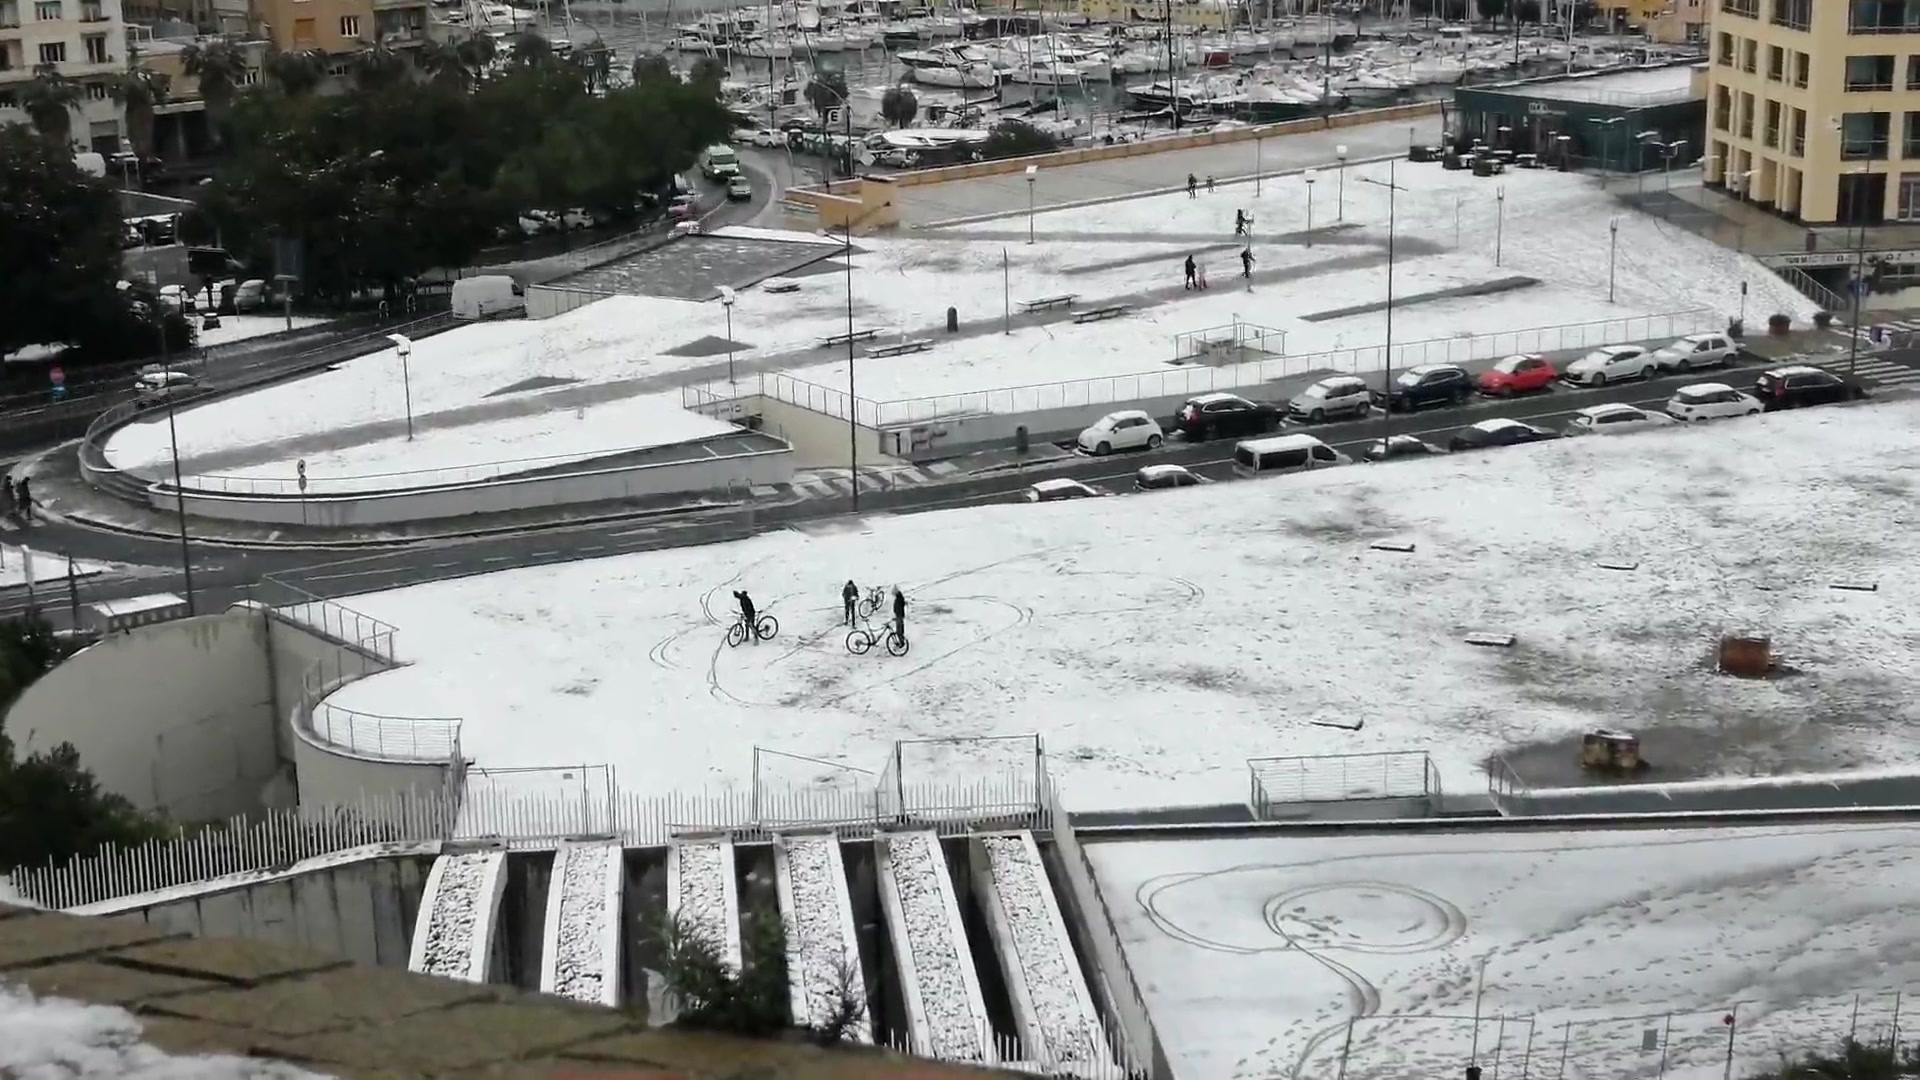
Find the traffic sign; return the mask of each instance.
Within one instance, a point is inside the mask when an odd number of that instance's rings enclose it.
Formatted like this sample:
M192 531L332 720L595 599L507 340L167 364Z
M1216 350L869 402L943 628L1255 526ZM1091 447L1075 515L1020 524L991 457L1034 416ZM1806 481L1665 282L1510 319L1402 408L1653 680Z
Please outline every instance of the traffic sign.
M1870 282L1864 278L1856 279L1853 283L1853 290L1856 296L1865 297L1870 292Z
M63 367L58 365L54 365L49 368L48 374L51 384L57 387L63 386L65 382L65 373Z

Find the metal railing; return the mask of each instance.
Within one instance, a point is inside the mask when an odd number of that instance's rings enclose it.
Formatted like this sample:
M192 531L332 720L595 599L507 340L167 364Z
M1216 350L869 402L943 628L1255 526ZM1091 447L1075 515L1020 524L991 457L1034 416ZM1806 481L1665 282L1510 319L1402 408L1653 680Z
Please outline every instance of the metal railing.
M1273 806L1320 802L1408 798L1438 798L1441 793L1439 773L1429 754L1421 751L1249 758L1250 804L1257 818L1266 820Z
M1774 272L1795 289L1816 302L1825 311L1835 313L1847 310L1848 302L1838 294L1825 286L1805 272L1795 266L1776 267Z

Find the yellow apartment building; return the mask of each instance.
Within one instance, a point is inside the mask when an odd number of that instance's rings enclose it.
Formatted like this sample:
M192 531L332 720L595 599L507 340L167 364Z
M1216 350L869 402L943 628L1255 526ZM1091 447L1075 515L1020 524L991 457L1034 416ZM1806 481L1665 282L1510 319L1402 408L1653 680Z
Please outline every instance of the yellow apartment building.
M1709 68L1706 180L1807 225L1920 221L1920 0L1716 0L1709 25L1712 59Z
M339 59L379 44L396 49L416 48L428 40L428 0L254 0L254 11L275 50L290 52L317 51Z
M70 119L70 136L75 148L111 154L119 150L124 128L124 109L111 97L111 83L126 70L126 34L120 0L0 0L0 123L28 123L28 116L22 106L28 87L40 69L52 70L74 82L82 95Z

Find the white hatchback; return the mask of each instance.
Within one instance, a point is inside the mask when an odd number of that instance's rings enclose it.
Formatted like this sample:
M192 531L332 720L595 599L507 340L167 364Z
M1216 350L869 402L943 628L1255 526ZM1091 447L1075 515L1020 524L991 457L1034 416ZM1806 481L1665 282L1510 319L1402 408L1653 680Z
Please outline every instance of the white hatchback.
M1653 353L1654 362L1661 371L1675 371L1683 373L1702 368L1720 367L1732 363L1738 354L1738 346L1727 335L1715 333L1701 333L1680 338Z
M1651 377L1657 365L1644 347L1630 345L1617 345L1598 348L1566 366L1562 376L1571 383L1596 387L1626 379Z
M1603 435L1620 434L1673 424L1674 420L1667 415L1647 412L1624 402L1589 407L1578 411L1565 430L1572 435L1596 434Z
M1120 450L1156 449L1164 442L1164 434L1158 424L1147 412L1139 410L1127 410L1108 414L1081 432L1076 442L1082 451L1101 456Z
M1759 400L1724 383L1707 382L1687 385L1679 388L1664 406L1667 415L1678 421L1689 422L1759 414L1763 409Z

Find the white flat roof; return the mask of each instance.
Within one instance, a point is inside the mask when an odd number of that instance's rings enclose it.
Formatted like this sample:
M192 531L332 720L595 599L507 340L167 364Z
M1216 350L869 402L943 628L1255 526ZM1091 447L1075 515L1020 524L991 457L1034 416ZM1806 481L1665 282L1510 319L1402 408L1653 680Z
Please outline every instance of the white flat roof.
M122 616L175 606L184 606L185 600L173 594L151 594L151 595L94 602L89 606L94 610L108 616Z
M1654 68L1571 76L1565 79L1516 87L1514 92L1533 98L1586 103L1641 106L1683 101L1692 97L1692 76L1695 65L1680 64Z

